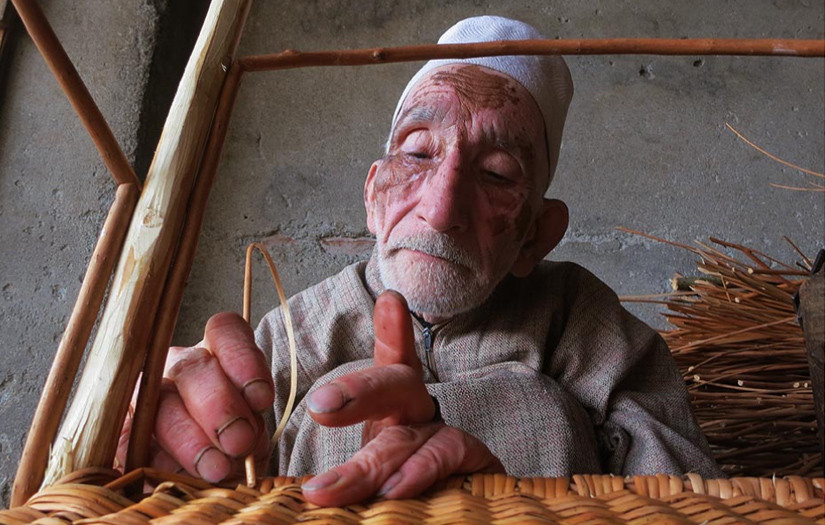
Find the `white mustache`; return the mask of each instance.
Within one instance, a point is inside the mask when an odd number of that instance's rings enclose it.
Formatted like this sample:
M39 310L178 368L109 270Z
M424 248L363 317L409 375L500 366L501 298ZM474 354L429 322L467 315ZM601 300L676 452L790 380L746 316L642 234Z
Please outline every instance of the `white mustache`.
M480 268L476 259L463 248L458 245L450 236L444 234L434 233L418 233L386 244L388 255L402 249L406 249L418 251L436 257L444 259L453 263L467 268L476 273L480 272Z

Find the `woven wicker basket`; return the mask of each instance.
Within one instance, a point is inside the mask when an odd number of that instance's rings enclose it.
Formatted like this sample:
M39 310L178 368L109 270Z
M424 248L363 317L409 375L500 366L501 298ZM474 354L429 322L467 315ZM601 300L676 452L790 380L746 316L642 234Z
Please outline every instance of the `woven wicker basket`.
M626 479L601 475L566 478L515 478L502 475L477 475L447 479L417 499L400 501L376 500L343 508L319 508L306 503L296 478L260 478L254 487L220 488L192 478L145 468L160 377L203 220L204 210L242 73L280 68L325 65L354 65L502 53L493 43L450 50L443 46L305 54L288 52L278 55L233 59L250 0L213 0L201 37L186 72L138 203L141 185L34 0L12 0L25 26L80 114L118 185L117 194L60 346L30 431L12 494L14 508L0 511L0 524L38 523L43 525L177 523L188 524L371 523L825 523L824 480L807 478L704 480L698 476L642 476ZM57 426L119 254L128 251L127 280L119 269L112 279L112 297L124 296L130 310L109 298L87 366L95 361L95 348L102 347L102 362L114 361L119 367L111 383L92 387L101 404L72 401L83 410L97 410L98 425L79 443L57 432ZM803 45L802 55L824 56L823 42L797 42L659 41L603 42L510 42L506 54L622 52L766 54ZM142 367L143 376L131 436L126 476L98 465L112 465L120 421L124 420L129 399ZM66 452L72 473L38 492L48 460L48 450L55 441L74 448ZM158 239L131 241L129 224L152 224ZM149 199L173 193L179 198L163 209ZM149 246L153 251L135 256L135 250ZM108 333L116 340L99 342ZM183 207L187 213L171 213Z
M622 478L605 475L578 475L571 478L515 478L500 474L483 474L450 478L419 498L407 500L376 500L343 508L322 508L306 503L300 488L301 479L283 477L263 479L254 490L240 485L236 489L214 487L196 479L145 469L138 470L127 476L103 469L90 469L79 472L32 497L25 506L0 512L0 525L13 525L33 523L46 525L87 524L134 525L141 524L272 524L305 523L356 524L402 523L406 524L511 523L590 524L696 523L715 524L745 523L786 524L825 523L824 479L788 478L784 479L738 478L727 480L704 480L696 474L680 477L663 475ZM123 495L124 487L145 481L159 484L151 494L131 500ZM102 487L91 483L109 483Z

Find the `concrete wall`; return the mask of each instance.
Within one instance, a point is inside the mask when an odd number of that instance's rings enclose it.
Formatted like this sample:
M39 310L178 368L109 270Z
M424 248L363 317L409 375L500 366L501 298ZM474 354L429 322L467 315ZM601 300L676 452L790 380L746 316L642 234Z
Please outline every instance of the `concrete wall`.
M813 179L779 165L747 147L723 126L727 121L768 150L792 162L821 172L825 163L825 70L822 59L719 57L570 57L569 61L576 86L557 175L549 194L566 200L571 210L571 230L550 258L577 260L625 295L663 292L673 272L691 272L693 256L615 231L620 225L685 242L716 236L795 260L781 237L787 234L811 255L825 243L825 195L776 189L770 183L803 186ZM243 252L248 241L264 239L270 246L289 293L295 293L368 253L370 242L361 200L363 179L371 162L380 156L395 101L416 64L260 73L245 77L175 338L180 345L197 342L205 319L215 311L240 308ZM113 190L108 174L49 72L28 39L20 39L12 55L0 117L0 464L0 494L8 489L36 400ZM672 2L557 1L553 2L411 1L264 2L254 3L240 53L431 43L454 21L473 14L493 13L520 18L541 28L549 38L620 37L741 37L824 38L825 10L821 1L763 0ZM202 16L199 0L170 11L165 2L80 0L73 2L41 2L126 151L144 173L170 83L180 72L174 57L192 44L185 30ZM257 272L254 316L258 317L278 301L261 267ZM634 308L647 321L662 326L653 308Z

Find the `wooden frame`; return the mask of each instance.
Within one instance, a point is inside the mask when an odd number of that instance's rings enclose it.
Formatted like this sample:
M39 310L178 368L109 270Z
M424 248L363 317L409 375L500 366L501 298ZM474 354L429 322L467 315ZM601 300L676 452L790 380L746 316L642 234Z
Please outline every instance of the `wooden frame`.
M163 367L203 221L207 200L215 176L233 105L244 73L297 67L363 65L445 58L525 54L609 54L825 56L825 40L700 40L634 39L515 41L454 45L432 45L307 53L288 51L279 54L233 58L251 0L214 0L173 104L143 190L106 123L34 0L12 0L29 32L81 118L119 187L51 370L29 434L12 493L12 506L22 505L43 483L50 444L55 443L48 482L67 469L111 465L120 428L88 421L122 421L141 369L143 373L126 470L146 466L149 440ZM110 279L112 288L83 377L106 376L105 384L82 379L59 435L56 428Z

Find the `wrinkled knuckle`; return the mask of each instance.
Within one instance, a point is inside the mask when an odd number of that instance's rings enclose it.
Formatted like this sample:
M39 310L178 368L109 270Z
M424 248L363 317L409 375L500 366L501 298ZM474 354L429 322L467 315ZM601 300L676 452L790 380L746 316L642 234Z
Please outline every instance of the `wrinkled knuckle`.
M480 449L488 451L486 444L479 439L472 435L461 431L460 432L461 445L466 454L467 451Z
M207 330L214 328L220 329L228 325L244 325L246 324L241 316L234 312L222 312L212 315L207 322Z
M455 427L445 425L438 433L441 437L455 446L466 449L468 444L468 434Z
M180 346L170 346L168 350L167 355L169 358L173 358L178 355L182 353L185 353L189 348L190 347Z
M203 368L216 358L207 349L200 347L191 347L182 352L180 358L168 368L168 378L174 380L189 371Z
M419 432L413 427L402 425L393 425L395 426L388 427L383 430L387 438L397 443L413 444L419 442Z
M421 448L415 458L422 468L431 471L436 472L438 478L442 478L451 474L454 469L452 460L450 462L450 455L455 453L446 448L440 447L430 447L426 448Z
M358 376L360 384L354 390L358 391L375 392L381 389L383 379L377 374L366 373ZM350 385L346 378L339 378L337 382L344 392L351 391Z
M374 483L377 483L385 466L386 462L376 454L371 452L364 452L355 464L356 469L361 478L370 480Z

